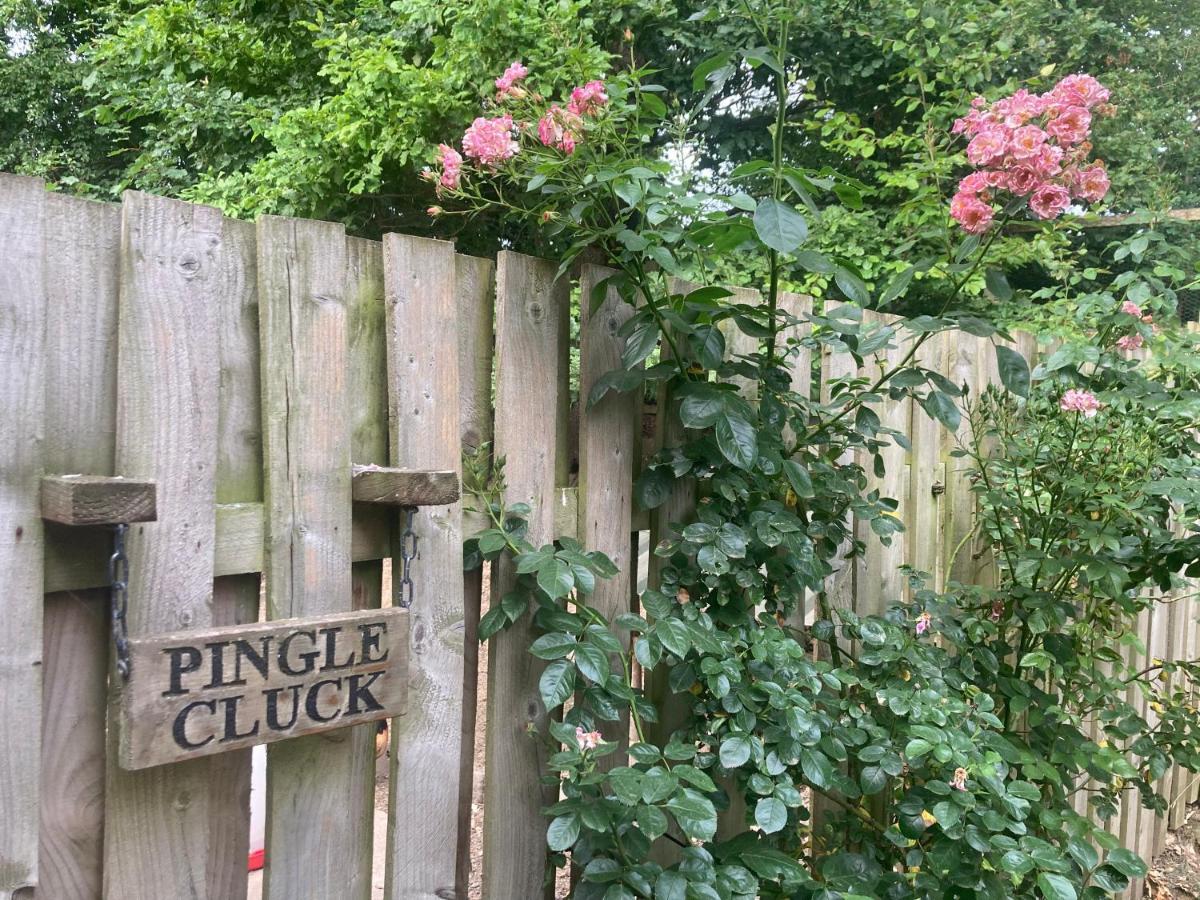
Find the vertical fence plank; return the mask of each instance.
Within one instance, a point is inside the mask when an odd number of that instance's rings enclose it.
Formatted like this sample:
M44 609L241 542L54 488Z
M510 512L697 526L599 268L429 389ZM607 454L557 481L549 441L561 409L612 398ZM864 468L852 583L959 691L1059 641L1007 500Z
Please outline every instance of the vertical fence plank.
M47 472L109 474L114 472L115 389L121 207L52 194L46 197L45 271L48 296L53 296L55 313L46 320L46 366L45 465ZM47 594L45 601L39 893L63 900L91 900L102 892L106 686L108 658L106 589Z
M593 407L588 404L593 386L603 374L621 367L620 356L625 340L617 333L633 313L633 308L622 300L615 290L609 290L603 303L592 312L590 300L592 289L612 271L585 264L580 279L582 318L580 337L580 467L578 489L579 540L586 549L607 553L619 570L614 578L598 580L590 603L609 620L629 610L633 561L630 550L633 470L642 390L620 393L610 391ZM601 723L606 740L618 742L619 751L601 761L605 769L624 764L629 728L628 716L615 723ZM616 629L618 639L627 652L630 644L628 630Z
M267 599L270 618L328 614L352 609L350 431L345 412L350 408L346 284L347 249L342 225L263 216L257 224L257 256L262 372ZM318 900L330 897L367 900L371 889L372 817L364 780L373 780L372 724L280 742L268 748L266 858L264 896L276 900Z
M349 407L351 430L351 459L356 464L388 465L387 383L386 344L384 336L384 289L382 244L376 241L350 237L346 239L345 297L347 306ZM370 821L372 832L372 894L382 888L383 872L375 870L374 861L384 849L377 845L375 830L375 739L382 722L353 730L351 756L362 761L363 769L357 780L358 794L351 799L351 806L364 827ZM351 576L353 609L378 608L383 605L383 559L354 562ZM353 511L353 528L388 528L395 520L394 513L386 507L358 504Z
M912 446L909 456L909 490L904 506L903 520L906 528L906 562L915 569L929 574L928 587L934 588L941 584L942 567L943 519L941 501L945 487L942 453L942 434L944 427L918 404L911 403L910 425L907 430ZM932 335L918 350L914 363L939 372L945 357L945 333Z
M128 544L130 571L128 622L130 636L211 626L218 425L218 288L223 257L221 213L213 209L128 191L123 198L119 335L120 376L117 391L116 472L157 480L157 521L131 527ZM212 793L213 760L196 760L133 772L121 770L110 752L107 768L104 867L104 896L132 900L210 896L208 824L218 801ZM120 676L110 675L110 722L122 687ZM109 731L110 749L114 746L116 728Z
M0 747L0 849L0 898L29 898L38 881L39 805L43 607L43 535L39 499L43 436L46 296L43 269L45 193L41 180L0 175L0 407L5 411L0 435L0 570L8 580L5 602L5 626L0 633Z
M831 610L838 608L854 609L854 603L857 560L846 557L852 548L851 539L847 538L839 548L836 557L832 562L833 573L826 579L824 593ZM821 363L820 400L822 404L834 403L837 399L834 394L835 384L855 377L858 368L848 350L835 350L826 345L823 349ZM837 460L844 465L850 460L852 454L848 452Z
M855 526L858 539L864 543L860 574L855 586L855 612L861 615L878 615L890 604L900 601L904 581L900 568L905 559L906 533L900 532L892 535L889 545L885 545L873 531L869 522L858 521ZM905 500L906 452L890 437L885 437L887 445L878 451L884 467L882 478L873 474L873 455L859 451L860 462L868 478L868 492L878 490L881 498L895 499L902 505ZM895 429L907 434L910 424L911 409L909 400L890 400L886 398L874 409L883 427ZM891 340L895 346L875 354L874 361L864 366L864 373L872 383L897 365L906 353L901 341L902 330ZM866 310L863 314L863 327L881 328L892 327L897 321L897 317ZM904 506L897 506L896 515L903 521Z
M223 251L218 287L219 416L215 494L217 503L262 502L261 419L255 229L251 223L225 218ZM213 896L238 900L246 895L249 845L249 804L252 752L248 749L218 755L211 759L213 804L209 825L210 846L208 883ZM217 577L213 584L213 626L244 624L258 620L261 579L258 573Z
M447 506L422 508L414 519L420 550L411 615L410 690L406 717L393 722L386 889L388 899L454 896L460 793L463 669L462 503ZM384 253L391 462L398 467L461 470L461 438L455 253L452 243L392 234L384 237ZM411 828L415 816L420 816L421 828Z
M456 259L456 277L460 395L460 436L464 453L475 453L492 439L492 396L493 314L495 298L495 264L490 260L458 255ZM463 575L464 646L458 837L455 897L467 898L471 873L471 828L476 722L480 653L478 626L481 611L483 571L481 567ZM475 515L463 511L463 535L468 538L482 527Z
M976 549L972 536L976 525L974 496L969 479L970 460L949 457L949 453L961 442L968 445L971 439L969 424L964 412L963 421L956 433L943 432L943 454L946 458L943 531L944 582L955 581L970 584L976 567L972 557ZM964 400L973 403L978 400L979 371L978 366L982 354L989 351L986 341L963 332L946 333L946 363L942 373L958 386L967 388L968 393Z
M560 376L560 359L566 352L566 329L569 311L568 284L554 279L554 264L505 251L499 258L497 281L495 453L506 460L507 503L526 502L532 506L528 539L535 545L552 540L557 460L564 447L565 428L560 397L569 387ZM547 718L537 685L544 666L527 652L532 639L532 626L528 615L489 642L484 827L483 896L532 898L543 896L546 870L545 821L540 809L558 798L539 781L546 759ZM511 589L516 575L510 562L501 562L492 593L494 603Z

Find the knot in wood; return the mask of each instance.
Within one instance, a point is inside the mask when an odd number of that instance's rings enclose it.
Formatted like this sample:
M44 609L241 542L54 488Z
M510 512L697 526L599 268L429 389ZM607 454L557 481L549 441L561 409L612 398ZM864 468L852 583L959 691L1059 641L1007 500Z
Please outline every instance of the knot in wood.
M182 274L185 279L191 280L200 272L202 265L200 258L194 251L188 251L181 254L176 261L176 268Z

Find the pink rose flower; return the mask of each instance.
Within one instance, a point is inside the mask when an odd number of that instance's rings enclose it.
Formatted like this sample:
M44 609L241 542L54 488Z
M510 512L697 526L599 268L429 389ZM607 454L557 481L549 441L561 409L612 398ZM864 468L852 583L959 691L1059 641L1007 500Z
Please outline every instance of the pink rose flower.
M1144 340L1141 334L1133 334L1124 336L1117 340L1116 345L1118 349L1127 352L1139 349L1144 345Z
M1096 79L1092 76L1087 74L1074 74L1064 77L1052 90L1049 95L1069 105L1077 105L1091 108L1108 102L1111 93Z
M1067 411L1080 412L1087 418L1093 418L1102 407L1095 395L1088 391L1077 389L1068 389L1060 400L1060 409Z
M452 147L446 144L439 144L439 163L441 167L441 173L438 180L439 191L444 188L453 190L459 187L463 157Z
M960 193L975 195L986 189L992 183L988 172L984 171L977 171L969 174L962 179L959 184L958 189Z
M508 96L518 97L523 96L524 92L515 86L527 76L529 70L518 61L514 61L506 69L502 75L495 80L495 86L497 90L497 100L502 99Z
M585 732L582 727L577 727L575 734L579 749L583 751L592 750L596 748L602 740L602 736L600 732Z
M1002 159L1006 148L1007 140L1005 130L999 127L991 127L978 133L967 146L967 157L972 164L978 166L990 165Z
M1026 166L1018 166L1008 171L1005 184L1006 189L1016 196L1026 196L1035 190L1041 183L1037 173L1032 169Z
M960 193L955 195L951 203L951 215L968 233L977 234L985 233L991 226L994 216L994 211L991 206L973 195Z
M1143 312L1139 305L1129 299L1123 302L1120 308L1122 312L1136 318L1140 318L1143 316Z
M552 105L538 123L538 137L544 145L556 148L568 154L573 152L583 124L579 116L556 105Z
M1109 177L1103 164L1098 162L1087 168L1078 171L1074 180L1074 192L1079 198L1093 202L1097 202L1103 199L1109 191L1110 185Z
M1060 147L1046 143L1040 147L1038 155L1033 161L1034 166L1040 177L1048 179L1062 173L1061 162L1064 154Z
M1092 115L1111 115L1107 90L1090 75L1072 75L1064 79L1050 91L1040 96L1023 89L990 104L979 96L972 101L970 112L955 121L952 132L969 137L965 155L976 170L964 177L951 204L951 216L967 231L979 234L991 229L997 206L1007 203L1006 195L1024 200L1033 216L1042 219L1055 219L1068 209L1073 198L1093 203L1105 197L1111 185L1102 161L1090 162Z
M1009 145L1009 151L1015 159L1026 160L1039 156L1041 146L1045 143L1048 137L1046 132L1034 125L1026 125L1016 129L1013 133Z
M568 105L568 110L576 116L585 117L594 115L605 105L609 102L604 83L598 80L593 80L573 90Z
M1085 107L1078 106L1066 107L1057 117L1050 120L1046 126L1046 132L1056 138L1060 143L1068 145L1078 143L1088 138L1090 132L1091 114Z
M466 156L475 159L482 165L493 168L499 163L511 158L518 152L519 146L513 138L513 120L509 114L488 119L483 117L476 118L463 137L463 148Z
M1037 218L1045 220L1055 218L1063 213L1070 204L1070 196L1068 191L1060 185L1054 184L1043 184L1034 191L1030 198L1029 205L1030 209Z
M932 618L929 612L925 611L918 616L915 625L915 633L919 636L924 634L931 626Z
M966 780L968 776L968 771L964 768L960 767L955 770L954 775L950 782L951 787L957 790L966 791Z

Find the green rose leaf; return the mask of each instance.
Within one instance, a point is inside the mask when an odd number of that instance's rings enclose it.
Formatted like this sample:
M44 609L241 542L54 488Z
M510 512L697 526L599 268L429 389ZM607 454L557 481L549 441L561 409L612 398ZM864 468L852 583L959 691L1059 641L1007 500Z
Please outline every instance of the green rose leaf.
M739 415L726 413L717 418L715 431L718 448L728 461L739 468L749 470L755 462L758 454L757 435L753 426Z
M547 666L539 681L539 690L547 711L553 710L563 703L573 692L575 684L575 666L569 660L559 659Z
M1001 345L995 345L995 351L1000 378L1003 385L1010 392L1018 396L1028 398L1030 390L1030 371L1028 363L1023 355L1009 347Z
M575 812L555 818L550 824L547 833L547 845L551 850L558 851L569 849L579 839L581 823Z
M1060 875L1043 872L1038 875L1037 882L1046 900L1077 900L1078 895L1074 887L1068 879Z
M779 831L784 828L787 823L787 809L781 801L773 797L759 799L756 805L755 812L755 821L764 833L771 834Z
M1130 878L1141 878L1147 874L1147 866L1139 855L1125 848L1117 848L1108 853L1104 863L1111 866L1124 875Z
M747 762L751 757L753 746L751 739L748 735L740 734L727 737L720 746L719 755L721 763L726 769L735 769Z
M808 228L806 220L798 211L789 205L772 198L764 198L759 203L754 215L754 226L759 239L769 248L781 253L790 253L801 245L808 237Z

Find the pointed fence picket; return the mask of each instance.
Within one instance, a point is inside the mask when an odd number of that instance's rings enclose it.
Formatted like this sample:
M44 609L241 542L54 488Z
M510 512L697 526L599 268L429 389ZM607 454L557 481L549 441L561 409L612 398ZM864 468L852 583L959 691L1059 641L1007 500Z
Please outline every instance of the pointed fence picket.
M657 588L665 563L652 549L692 515L697 499L694 480L680 480L665 504L647 513L633 501L632 483L646 458L685 439L673 398L661 391L654 406L614 392L589 406L592 385L618 362L630 309L612 292L593 310L591 291L609 272L588 264L580 270L579 390L569 388L571 281L548 262L505 251L496 262L457 254L449 244L392 234L383 243L345 236L340 225L278 218L238 223L209 208L129 192L119 205L49 195L38 180L0 176L0 391L4 391L0 560L10 576L0 654L0 898L132 898L188 897L236 900L245 896L251 754L243 750L132 772L119 767L107 705L123 688L111 666L107 611L108 529L41 523L38 479L46 474L153 476L158 482L158 519L131 528L130 633L140 634L395 605L383 591L387 571L398 572L401 516L395 508L352 501L352 464L458 471L463 451L506 459L507 502L532 503L531 542L567 535L608 554L621 570L593 599L609 615L638 608L638 574ZM502 634L488 647L486 729L475 720L483 668L476 640L485 575L459 571L459 543L484 524L467 498L416 513L415 599L411 614L408 714L393 721L385 847L374 847L375 726L358 726L276 743L268 750L267 900L368 899L375 882L387 898L468 897L476 730L484 731L482 896L549 897L543 806L557 799L540 781L547 753L545 716L524 624ZM873 408L883 424L909 435L911 447L881 447L882 474L864 453L871 488L895 500L904 529L885 547L865 522L851 522L864 552L841 559L823 594L828 605L871 614L910 596L900 565L926 573L934 587L992 577L965 461L950 455L956 440L915 404L884 399ZM898 328L894 346L867 353L860 369L848 352L817 353L804 324L794 324L780 339L796 393L831 399L843 379L874 379L908 354L913 338ZM1171 591L1136 627L1144 647L1124 650L1142 662L1200 656L1197 587ZM1158 817L1128 798L1109 828L1142 854L1157 852L1197 798L1198 777L1173 768L1160 784L1168 812ZM998 378L990 341L955 331L930 338L917 351L916 362L977 393ZM665 741L687 704L656 674L645 687L664 712L647 737ZM491 605L501 603L514 573L503 563L492 575ZM814 306L810 297L784 293L779 308L801 318ZM755 343L726 325L727 355L750 352ZM812 622L823 597L812 595L793 618L797 628ZM861 329L892 328L893 317L866 311ZM745 827L740 807L721 817L723 835ZM639 574L638 531L648 527L651 553ZM1031 337L1019 335L1014 346L1033 362L1038 351ZM738 303L761 303L756 291L741 290ZM607 732L626 741L623 722ZM1144 697L1129 697L1153 719Z

